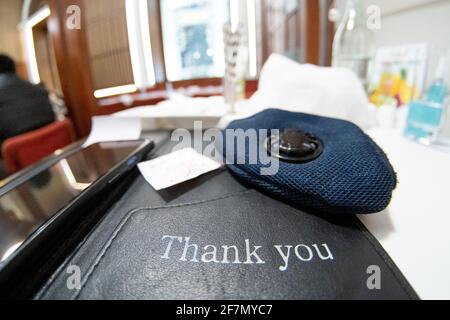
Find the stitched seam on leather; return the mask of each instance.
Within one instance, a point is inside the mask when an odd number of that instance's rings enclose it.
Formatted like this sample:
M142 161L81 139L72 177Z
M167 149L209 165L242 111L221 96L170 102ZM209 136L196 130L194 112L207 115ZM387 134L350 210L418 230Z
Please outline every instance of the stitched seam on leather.
M48 293L54 283L60 276L63 271L76 255L79 251L86 243L94 230L91 230L82 241L78 245L74 250L55 271L40 290L36 294L33 299L39 300ZM150 151L149 155L158 157L158 152L163 149L166 144L166 142L170 140L170 133L160 141L156 144L154 148ZM109 211L115 210L123 204L116 203L111 207ZM107 216L106 215L100 219L99 224ZM139 188L139 185L133 185L132 188ZM235 193L227 195L232 196L236 194ZM222 167L221 170L225 170ZM251 190L247 190L246 193Z
M34 298L34 299L39 300L46 294L52 286L55 281L59 278L61 274L71 262L72 260L83 246L85 245L92 234L96 226L102 222L106 217L106 213L98 222L88 234L81 241L75 248L73 251L56 270L55 272L38 292ZM116 203L108 210L110 211L115 210L123 204ZM131 190L135 189L137 185L133 185Z
M251 193L255 193L255 190L248 190L237 193L231 194L216 198L199 201L177 204L166 206L162 206L150 207L134 209L128 212L126 216L122 220L116 228L100 252L97 256L93 264L89 268L87 273L84 279L81 284L80 289L73 294L70 299L73 300L77 299L81 293L84 287L87 283L97 267L123 228L134 214L144 211L148 211L162 209L166 209L183 207L188 206L197 205L240 196Z

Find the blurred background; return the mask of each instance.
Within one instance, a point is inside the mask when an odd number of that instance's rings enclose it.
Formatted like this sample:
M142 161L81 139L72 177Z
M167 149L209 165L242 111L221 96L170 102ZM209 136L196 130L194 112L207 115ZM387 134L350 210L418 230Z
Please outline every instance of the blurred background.
M57 119L69 118L73 124L77 139L87 136L91 129L91 117L98 115L106 115L134 107L154 105L166 99L175 90L191 97L205 97L226 94L227 87L224 80L228 76L240 80L242 98L249 98L257 89L261 69L271 54L279 53L297 62L326 66L342 66L354 70L362 81L373 104L382 105L387 101L384 93L376 88L383 83L378 80L371 84L370 68L380 48L424 43L427 47L426 69L421 69L422 87L427 86L433 79L440 57L448 53L450 42L447 35L450 30L450 0L335 0L83 0L0 0L0 52L14 58L18 75L22 78L45 87L49 93ZM412 84L408 86L400 83L403 89L392 95L403 104L414 98L418 89ZM357 28L361 16L365 29L357 34L351 30ZM403 68L400 81L408 81Z

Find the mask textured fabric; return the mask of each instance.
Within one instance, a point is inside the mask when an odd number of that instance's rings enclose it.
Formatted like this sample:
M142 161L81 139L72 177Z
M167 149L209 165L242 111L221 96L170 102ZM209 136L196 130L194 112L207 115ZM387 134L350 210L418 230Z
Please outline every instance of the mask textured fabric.
M222 153L226 159L228 168L234 175L261 190L313 212L335 214L367 214L381 212L388 206L397 183L396 175L384 152L358 127L350 122L300 113L296 113L273 109L269 109L249 118L232 122L223 133L223 148ZM292 128L308 132L319 138L324 144L323 153L316 159L308 163L299 164L280 161L278 173L271 175L261 175L261 168L266 168L271 165L261 163L261 157L254 163L250 163L249 147L257 148L258 155L263 152L267 153L265 144L271 130L283 130ZM249 145L249 139L245 139L245 148L239 148L237 134L228 142L226 136L240 129L246 131L253 128L260 132L257 135L257 146ZM246 161L242 165L237 162L239 156ZM266 128L267 134L258 130Z

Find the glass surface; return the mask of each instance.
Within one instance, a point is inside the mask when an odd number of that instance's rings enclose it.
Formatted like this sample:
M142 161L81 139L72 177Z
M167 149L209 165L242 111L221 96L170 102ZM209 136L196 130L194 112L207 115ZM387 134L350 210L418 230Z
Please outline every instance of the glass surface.
M368 87L369 66L374 55L375 51L375 38L374 31L369 29L367 25L367 20L365 0L347 0L346 10L344 16L337 29L333 43L333 67L339 67L346 68L353 71L361 80L367 90Z
M174 81L197 78L210 77L223 77L225 65L224 59L223 26L229 16L228 1L206 0L162 0L161 5L162 29L163 36L164 54L166 63L167 77L169 81Z
M56 164L48 169L39 173L29 180L23 183L14 189L0 196L0 264L4 261L36 230L59 210L65 206L73 199L94 182L127 157L140 146L142 142L135 141L122 143L118 142L95 144L65 159L61 160Z

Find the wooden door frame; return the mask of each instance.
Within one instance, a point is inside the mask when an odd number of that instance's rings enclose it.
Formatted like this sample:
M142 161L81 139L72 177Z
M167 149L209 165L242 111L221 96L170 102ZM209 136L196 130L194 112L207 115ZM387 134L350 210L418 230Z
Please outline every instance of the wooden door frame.
M325 50L325 58L322 58L326 65L330 59L331 53L329 49L329 43L327 43L326 48L321 48L321 14L323 14L321 7L323 0L298 0L298 10L297 14L299 23L298 27L301 37L300 42L302 45L302 53L300 59L305 63L319 64L321 62L319 59L321 50ZM267 14L265 11L268 7L268 0L261 0L261 22L262 42L261 46L263 62L265 62L271 54L268 42L269 31L267 27ZM328 29L324 31L327 33L327 39L332 39L333 33L332 26L328 25ZM327 2L331 4L331 0L324 0Z

